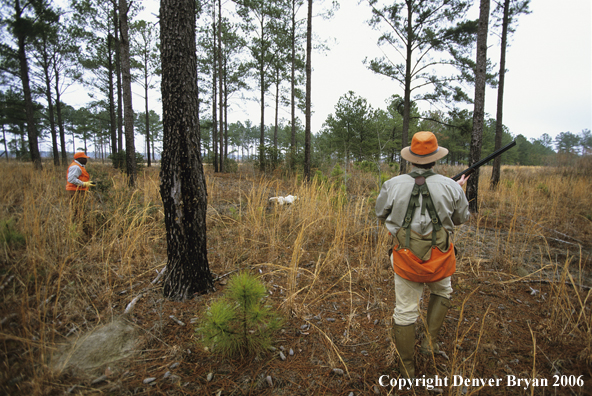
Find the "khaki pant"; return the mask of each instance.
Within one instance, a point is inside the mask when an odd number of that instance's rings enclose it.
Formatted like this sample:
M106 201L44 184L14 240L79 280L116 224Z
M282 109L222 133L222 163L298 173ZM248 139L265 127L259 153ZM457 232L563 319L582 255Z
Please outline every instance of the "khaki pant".
M403 278L395 273L395 284L396 304L393 315L394 323L403 326L413 324L419 315L419 304L424 288L424 283L413 282ZM432 294L440 296L449 300L453 290L451 284L451 277L447 277L439 281L430 283L425 283L429 288Z

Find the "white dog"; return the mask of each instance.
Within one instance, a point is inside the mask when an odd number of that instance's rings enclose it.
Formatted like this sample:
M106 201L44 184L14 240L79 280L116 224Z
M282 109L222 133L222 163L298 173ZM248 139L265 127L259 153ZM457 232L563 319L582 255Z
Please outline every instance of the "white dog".
M273 197L269 198L269 201L278 203L280 205L284 205L284 204L288 205L294 203L299 198L296 196L289 195L285 197L278 196L280 197Z

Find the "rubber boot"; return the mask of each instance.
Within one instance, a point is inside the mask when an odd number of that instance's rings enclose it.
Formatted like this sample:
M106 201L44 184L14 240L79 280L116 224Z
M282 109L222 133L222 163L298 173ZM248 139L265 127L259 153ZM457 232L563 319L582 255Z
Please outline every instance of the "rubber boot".
M426 322L427 320L427 333L421 343L420 352L424 354L430 355L433 353L439 353L439 347L437 341L438 334L446 316L447 312L451 305L450 300L443 297L431 294L429 299Z
M395 324L393 327L395 344L399 355L400 373L402 377L411 378L415 378L414 352L415 344L415 328L414 324L407 325L403 326Z

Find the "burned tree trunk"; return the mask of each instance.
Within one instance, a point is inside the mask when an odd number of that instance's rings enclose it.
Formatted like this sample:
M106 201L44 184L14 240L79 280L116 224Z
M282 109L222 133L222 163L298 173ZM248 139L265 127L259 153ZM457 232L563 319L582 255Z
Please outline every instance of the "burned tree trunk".
M195 29L196 21L195 2L191 0L161 0L160 18L161 30L162 94L164 135L161 168L161 184L160 191L163 202L167 235L167 272L164 283L164 296L173 300L184 300L197 293L205 292L213 285L207 257L206 238L206 225L207 193L201 157L200 144L198 107L197 64L195 45Z
M500 66L497 105L496 121L495 144L494 150L498 150L502 147L503 125L502 121L503 113L503 101L505 77L505 69L509 16L510 0L505 0L504 5L504 10L502 28ZM490 185L492 189L496 188L500 180L501 166L501 156L499 156L494 159Z
M480 13L477 42L477 58L475 74L475 91L473 121L473 128L470 151L469 165L473 165L480 160L483 133L484 115L485 93L487 66L487 40L489 17L489 12L490 0L481 0L480 5ZM466 193L469 204L469 208L472 213L478 213L478 192L479 170L478 168L467 182Z
M128 7L127 0L119 0L120 10L120 22L121 34L120 47L123 89L124 113L125 138L126 150L126 171L128 179L128 185L135 188L135 182L137 174L134 136L133 115L131 82L130 45L129 40L128 15Z
M305 106L305 149L304 172L304 177L308 182L311 178L311 84L312 68L311 64L312 44L312 8L313 0L308 0L307 29L306 60L306 83Z

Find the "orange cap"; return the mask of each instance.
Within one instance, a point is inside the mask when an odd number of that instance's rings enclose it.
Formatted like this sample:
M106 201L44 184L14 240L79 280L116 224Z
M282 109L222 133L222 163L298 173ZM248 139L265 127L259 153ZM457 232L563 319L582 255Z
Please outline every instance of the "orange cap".
M89 157L83 152L78 152L74 154L74 159L83 158L91 158Z

